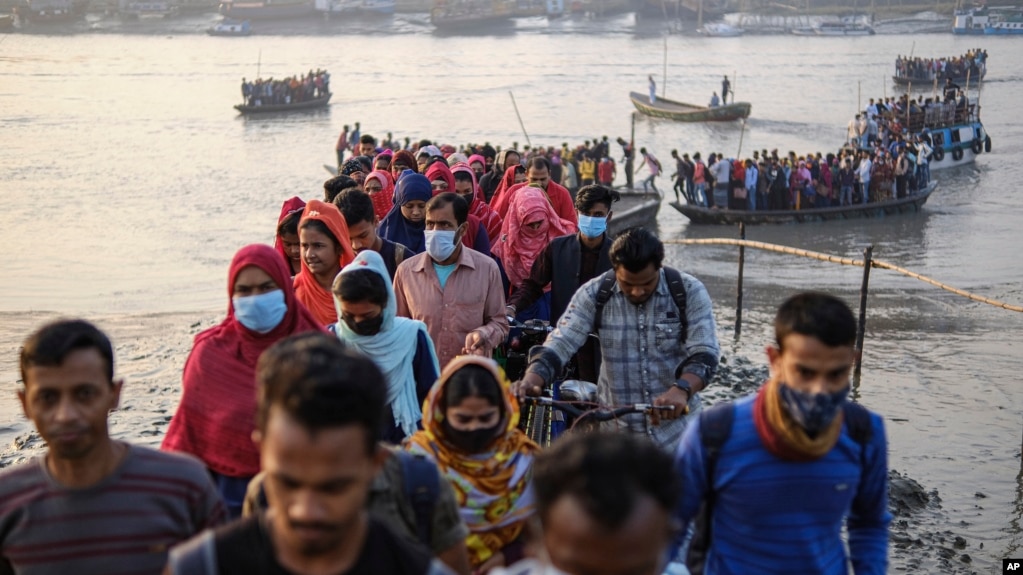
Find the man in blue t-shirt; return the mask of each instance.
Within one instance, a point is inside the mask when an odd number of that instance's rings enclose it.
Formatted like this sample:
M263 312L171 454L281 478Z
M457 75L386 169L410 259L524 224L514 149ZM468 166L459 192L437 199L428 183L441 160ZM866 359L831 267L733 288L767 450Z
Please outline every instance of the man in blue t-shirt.
M703 501L709 505L709 518L699 529L708 536L704 566L706 575L729 573L785 573L847 575L850 562L856 575L886 573L890 515L888 510L887 449L882 418L847 400L850 389L849 375L857 355L854 345L857 322L844 302L822 293L803 293L792 297L781 305L775 320L776 343L767 349L772 374L756 394L708 411L685 431L675 462L682 476L684 488L678 516L685 525L694 520ZM843 525L848 529L848 553L842 538ZM713 416L730 409L733 420ZM717 445L710 445L709 437L718 437Z

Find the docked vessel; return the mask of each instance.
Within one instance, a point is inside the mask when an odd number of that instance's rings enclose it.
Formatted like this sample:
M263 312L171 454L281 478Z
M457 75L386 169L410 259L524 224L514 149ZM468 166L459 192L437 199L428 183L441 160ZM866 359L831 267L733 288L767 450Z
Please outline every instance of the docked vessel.
M982 7L957 10L954 16L952 33L966 35L1023 35L1023 10L1017 9L998 10L991 8Z
M461 31L468 32L496 26L510 25L517 14L517 3L513 0L439 0L431 12L430 22L439 31Z
M160 18L172 17L178 14L179 10L178 6L167 1L163 0L147 0L141 1L123 2L119 11L122 16L129 18L139 19Z
M705 36L712 37L741 37L744 33L743 29L724 22L709 23L698 29L699 33Z
M386 16L393 15L396 10L396 0L315 0L315 10L329 16L342 15L365 16Z
M84 18L87 2L80 0L29 0L23 5L19 5L14 8L16 16L20 23L60 23L73 22Z
M215 36L247 36L251 34L251 26L249 21L238 21L225 18L225 19L206 30L208 35Z
M315 11L313 0L285 1L264 0L255 2L242 2L226 1L221 3L219 12L224 16L235 20L278 20L299 18L313 15Z
M842 20L829 20L817 23L809 27L796 28L792 30L792 34L806 36L861 36L874 35L875 31L873 27L863 22L848 21Z

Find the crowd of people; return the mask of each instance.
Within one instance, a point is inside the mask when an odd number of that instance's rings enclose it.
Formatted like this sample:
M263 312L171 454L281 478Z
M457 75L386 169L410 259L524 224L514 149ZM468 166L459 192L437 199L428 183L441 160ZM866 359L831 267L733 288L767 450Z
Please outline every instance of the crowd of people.
M782 156L776 150L754 151L748 159L727 158L719 153L710 153L705 163L700 152L678 154L677 149L671 152L675 161L674 190L690 204L709 208L753 211L774 210L795 210L856 205L906 197L926 188L929 180L929 158L933 150L923 137L915 136L904 138L900 135L885 139L870 140L865 149L850 145L837 152L797 154L793 150Z
M964 79L970 77L973 83L980 82L986 70L987 54L986 50L972 49L960 56L941 58L929 58L898 56L895 61L895 76L901 78L905 78L924 83L931 83L936 80L941 84L946 79Z
M0 472L0 573L305 574L323 573L458 574L630 573L657 575L689 567L708 573L845 573L850 562L858 574L885 574L887 563L887 452L882 418L848 401L857 325L847 304L825 293L799 293L780 304L767 357L772 374L755 395L703 410L702 390L713 383L721 357L711 297L699 278L665 265L664 243L644 227L608 233L620 192L609 186L579 181L574 192L562 185L569 168L611 156L606 136L575 147L491 150L488 145L457 148L429 143L383 149L355 123L356 138L339 139L340 174L325 182L321 197L286 199L277 222L275 245L251 244L236 252L228 270L226 318L197 335L184 367L181 399L158 452L109 438L107 419L122 391L109 338L86 320L59 320L31 333L21 350L22 406L49 447L44 458ZM593 381L601 405L650 404L658 411L623 416L599 430L570 432L544 450L519 428L520 401L549 389L568 372ZM547 319L558 328L532 353L523 378L510 382L494 356L518 321ZM782 159L765 153L755 160L780 168ZM619 139L630 174L632 145ZM651 173L660 164L641 149Z
M271 77L266 79L258 78L252 81L242 78L241 90L244 104L249 106L286 105L323 97L330 93L330 74L323 70L310 71L306 74L277 79Z

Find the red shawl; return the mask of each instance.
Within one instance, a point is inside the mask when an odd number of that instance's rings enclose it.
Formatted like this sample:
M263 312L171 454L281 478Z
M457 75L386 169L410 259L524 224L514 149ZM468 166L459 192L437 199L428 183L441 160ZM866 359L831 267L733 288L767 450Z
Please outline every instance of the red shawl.
M195 455L216 473L233 477L251 477L260 470L259 454L251 438L254 429L257 404L255 369L257 359L264 350L282 338L298 333L321 330L321 323L296 299L286 264L270 247L263 245L250 245L237 252L231 263L228 280L229 305L226 318L219 324L198 334L184 368L182 397L162 444L164 450L185 452ZM239 272L250 266L255 266L266 272L284 293L287 311L281 323L266 335L251 331L235 319L231 295Z
M280 215L278 219L278 227L285 218L293 213L302 211L306 205L305 202L296 196L285 201L282 207ZM275 234L274 248L281 256L285 262L290 276L291 266L291 261L288 257L283 245L282 239L279 233Z
M294 279L296 297L312 312L322 326L333 324L338 320L332 293L328 289L324 289L309 270L303 257L301 272ZM318 220L323 222L341 245L342 251L339 261L340 267L343 268L354 260L355 255L351 245L349 232L345 220L336 206L317 200L311 200L304 209L300 225L308 220Z
M428 180L432 183L439 180L443 181L448 185L446 192L455 192L455 184L453 175L446 163L438 161L430 165L426 170L425 174ZM436 196L440 191L434 190L433 195Z
M381 220L387 215L394 204L394 184L390 172L376 170L370 173L366 178L363 187L372 179L378 181L382 187L381 191L373 193L367 193L372 201L376 217Z
M520 165L513 165L506 170L493 195L492 194L490 205L496 207L499 202L508 200L502 200L503 196L513 187L516 185L515 178L516 170L523 170L524 174L524 168Z
M470 206L469 213L477 217L486 230L487 234L492 246L496 244L501 234L502 219L490 205L486 203L484 195L476 180L475 174L468 164L458 163L452 169L452 173L459 172L463 172L467 173L471 176L474 193L472 202Z

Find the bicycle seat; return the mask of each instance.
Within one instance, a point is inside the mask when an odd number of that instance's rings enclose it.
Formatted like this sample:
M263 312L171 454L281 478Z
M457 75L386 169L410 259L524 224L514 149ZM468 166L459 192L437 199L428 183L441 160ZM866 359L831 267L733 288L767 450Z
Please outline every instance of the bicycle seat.
M591 382L580 380L565 380L559 385L560 398L565 401L595 402L597 394L597 385Z

